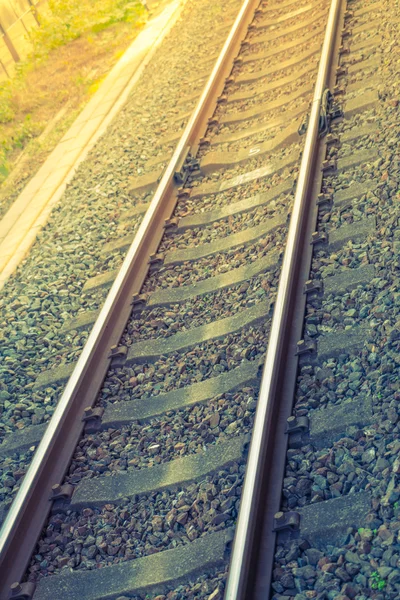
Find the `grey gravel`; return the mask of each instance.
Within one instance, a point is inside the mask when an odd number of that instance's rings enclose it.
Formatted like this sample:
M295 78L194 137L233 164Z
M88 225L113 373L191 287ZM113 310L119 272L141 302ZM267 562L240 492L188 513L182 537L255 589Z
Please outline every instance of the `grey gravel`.
M325 406L335 407L350 399L361 405L367 397L372 399L374 422L363 427L348 426L338 441L318 451L311 443L288 450L282 508L286 510L326 501L327 514L330 499L367 490L372 496L371 512L358 530L349 529L341 545L327 545L325 549L311 547L308 541L303 539L280 545L276 549L273 591L273 600L291 597L297 600L312 598L319 600L396 600L400 593L400 562L399 545L400 489L398 484L400 439L399 418L399 381L400 305L398 269L400 245L398 199L398 186L400 174L398 155L398 109L400 94L398 79L398 59L391 55L399 34L393 24L399 5L384 0L377 9L364 15L356 25L377 19L376 32L381 45L378 49L369 49L367 53L381 57L383 83L379 88L380 102L372 109L334 126L337 136L368 123L376 123L378 132L372 137L364 136L338 148L330 147L329 158L338 158L376 146L379 150L377 161L344 172L329 174L324 180L324 189L340 190L362 181L376 181L376 189L354 201L320 210L318 227L328 232L374 214L377 222L376 233L360 243L349 242L333 252L321 247L314 252L311 277L320 279L366 264L374 264L375 278L349 292L324 294L322 298L308 299L304 336L316 339L321 335L363 324L370 328L362 351L353 356L344 347L342 355L313 364L300 367L296 392L295 415L309 415ZM351 9L356 10L369 3L354 2ZM369 37L367 32L357 35L356 42ZM352 62L352 53L343 62Z
M254 244L236 247L228 251L219 253L199 260L194 262L178 264L168 268L164 267L158 271L153 272L145 283L143 288L143 292L150 292L156 288L176 287L189 284L206 279L220 273L225 273L233 268L248 264L268 254L274 250L284 251L284 243L287 227L276 228L271 234L265 236Z
M238 91L243 92L258 91L261 87L266 86L266 87L275 81L285 77L288 77L295 73L299 70L299 65L295 65L288 68L284 68L276 71L268 76L263 77L251 82L232 85L231 88L232 93ZM317 53L316 55L301 63L301 68L308 68L311 74L315 71L319 58ZM272 66L270 62L268 66Z
M132 600L198 600L202 599L209 600L223 600L223 596L227 571L212 573L208 575L203 575L194 581L186 585L182 585L175 588L162 595L152 596L148 595L145 597L134 596ZM116 600L127 600L127 598L119 598Z
M118 402L138 398L145 399L152 396L198 382L228 371L240 365L243 359L259 361L265 352L267 335L269 330L270 319L261 326L251 326L234 335L232 334L222 340L206 342L197 346L191 351L184 353L177 352L169 354L150 364L140 364L130 367L111 369L108 374L99 398L100 404L104 402Z
M222 207L232 202L236 202L259 193L270 190L284 181L292 179L294 181L297 174L298 166L296 165L284 169L281 173L276 173L264 179L257 179L249 184L244 184L230 190L213 194L209 194L199 203L198 198L188 198L177 206L173 216L184 216L204 212ZM221 177L220 173L217 177Z
M206 324L237 313L256 304L261 301L275 296L279 278L279 268L259 276L248 280L235 286L220 290L212 294L207 294L184 303L171 305L166 308L157 308L133 314L122 339L125 346L140 340L149 339L160 337L166 338L178 332Z
M310 48L315 45L317 41L322 40L322 35L313 38L303 43L299 37L299 43L295 46L291 48L283 50L266 59L260 59L249 62L243 64L240 71L242 73L251 73L272 67L275 63L279 64L287 61L295 56L303 54Z
M253 210L242 213L231 215L228 219L217 221L208 226L195 228L189 228L181 233L166 235L162 241L159 248L159 252L165 252L172 248L177 249L196 246L203 244L212 242L251 227L254 227L261 223L269 220L280 214L285 213L289 216L292 203L292 198L282 194L278 198L267 203Z
M101 509L84 508L80 513L56 514L50 517L43 537L39 542L37 551L28 570L28 580L35 581L47 575L58 572L64 568L85 569L94 569L147 555L188 543L211 532L232 526L237 516L245 466L235 462L228 470L220 471L196 484L192 484L177 492L166 491L145 496L135 501L127 501L118 506L107 504Z
M90 478L101 475L109 475L122 471L127 472L152 466L205 450L210 444L217 444L231 437L248 433L252 426L258 389L251 387L246 387L237 392L221 394L205 404L192 406L190 409L171 412L153 419L148 423L133 422L130 426L103 431L95 435L85 435L80 442L71 464L67 481L76 485L82 478Z
M273 47L276 47L277 42L257 41L257 37L266 33L261 31L260 30L259 34L251 34L248 38L251 42L251 46L243 51L243 54L248 56L252 54L267 51ZM299 39L299 32L297 31L295 32L284 35L279 38L279 42L283 44L287 43L291 41ZM312 22L312 24L307 27L306 33L307 33L318 28L326 22L326 18L324 14L323 16Z

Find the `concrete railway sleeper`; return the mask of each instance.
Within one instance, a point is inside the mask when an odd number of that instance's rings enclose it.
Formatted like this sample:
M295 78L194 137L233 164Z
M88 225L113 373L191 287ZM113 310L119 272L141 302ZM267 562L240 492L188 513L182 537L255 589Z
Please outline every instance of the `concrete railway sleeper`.
M64 390L47 430L41 425L7 437L0 447L0 457L26 449L28 443L39 446L0 531L0 598L99 600L205 598L209 600L368 598L364 590L384 589L395 600L400 581L395 544L398 490L397 361L392 352L400 340L396 263L399 247L395 198L398 167L393 149L396 139L395 104L385 103L378 57L367 58L379 40L376 29L383 9L381 3L337 0L271 3L245 0L197 105L168 163L162 148L144 176L130 182L133 216L145 214L136 232L127 225L102 251L114 268L86 281L85 290L111 289L101 310L84 312L64 326L65 332L93 328L80 358L38 375L35 390ZM329 134L320 136L321 103L329 87L334 102L325 107ZM305 136L297 133L300 122L306 122ZM390 124L386 138L381 123Z

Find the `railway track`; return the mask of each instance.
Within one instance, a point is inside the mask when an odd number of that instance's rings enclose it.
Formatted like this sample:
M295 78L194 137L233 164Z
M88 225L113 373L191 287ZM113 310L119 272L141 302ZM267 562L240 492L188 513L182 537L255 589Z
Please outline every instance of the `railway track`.
M164 144L144 175L132 182L133 214L148 209L137 232L121 235L103 249L112 264L129 249L119 274L110 271L85 283L86 291L113 284L101 312L86 312L65 328L70 332L94 326L79 362L40 374L35 387L58 391L69 380L46 433L43 426L8 438L0 449L4 456L41 441L1 531L1 598L160 598L232 598L341 598L374 597L385 587L387 598L396 598L398 566L379 562L396 533L396 492L396 360L386 358L383 374L377 373L378 348L397 347L396 310L385 321L385 306L395 287L381 253L373 250L383 230L395 233L397 218L377 219L378 202L393 206L397 186L384 174L393 163L380 159L375 143L382 142L379 56L368 57L379 44L378 26L383 6L373 2L286 2L280 4L244 2L199 102L168 165ZM164 140L167 145L176 142L175 131ZM148 192L156 190L147 209ZM361 166L372 165L366 176Z
M0 441L6 441L1 454L7 458L0 465L1 490L0 495L0 523L17 491L35 449L43 434L64 386L61 378L58 386L35 385L39 372L57 369L61 364L74 365L90 332L85 320L93 324L115 275L123 260L123 252L103 255L99 250L107 242L135 232L148 205L148 197L133 207L134 201L129 194L129 183L133 172L147 171L148 156L157 156L161 149L164 156L172 155L175 144L188 120L187 111L193 109L200 96L206 72L210 73L237 14L239 3L233 0L221 14L218 8L205 15L207 8L203 5L185 15L185 33L171 35L152 63L151 70L168 71L172 89L166 90L163 76L149 75L136 92L147 107L138 111L135 95L127 102L126 107L77 174L51 221L23 267L2 293L0 303L3 322L0 406ZM181 70L191 63L184 53L188 47L199 69L199 82L189 73L182 78ZM163 89L162 98L169 108L159 115L159 101L152 101L151 91L155 89ZM103 273L107 275L98 285L85 287L85 282ZM208 41L208 52L192 41L196 35ZM204 28L215 21L216 26L212 36L204 38ZM137 128L126 129L126 112L132 122L141 122ZM149 110L155 116L151 126L146 124L149 119ZM181 45L179 51L175 47L177 37ZM206 22L201 26L196 24L197 19ZM18 452L11 458L14 447ZM87 200L82 207L82 196Z

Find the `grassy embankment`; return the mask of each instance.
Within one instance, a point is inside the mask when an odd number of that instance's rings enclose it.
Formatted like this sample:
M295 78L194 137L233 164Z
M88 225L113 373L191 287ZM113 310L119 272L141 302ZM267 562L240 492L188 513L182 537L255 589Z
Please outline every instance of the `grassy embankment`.
M32 50L27 58L18 64L15 75L0 85L0 217L43 162L98 87L101 82L139 32L147 18L147 11L140 1L116 0L50 0L45 11L38 11L41 26L30 32Z

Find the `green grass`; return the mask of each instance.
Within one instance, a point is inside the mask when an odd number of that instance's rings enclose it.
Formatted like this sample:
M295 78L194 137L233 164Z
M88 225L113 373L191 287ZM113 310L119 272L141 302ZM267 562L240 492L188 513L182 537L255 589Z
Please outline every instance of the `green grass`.
M41 26L31 32L31 38L33 45L32 59L41 60L47 57L52 50L90 32L96 34L116 23L122 22L129 23L135 23L142 18L145 10L141 3L124 0L103 0L99 1L89 0L49 0L49 7L52 13L51 18L41 17Z
M371 588L373 589L382 590L385 588L386 584L385 580L381 577L377 571L376 571L371 574Z
M38 121L28 108L28 114L21 109L20 98L32 94L32 89L27 88L27 78L32 76L36 69L51 63L52 58L51 53L61 46L64 46L83 36L93 43L99 34L111 26L120 23L136 24L141 25L145 20L146 10L140 1L116 0L49 0L49 11L45 14L39 13L40 27L31 30L30 35L32 50L27 58L16 65L15 76L0 84L0 183L4 181L12 167L9 163L10 154L24 148L30 140L42 132L47 123ZM94 93L99 83L89 82L89 94ZM38 102L41 102L39 84L37 92ZM80 76L77 72L77 84Z

